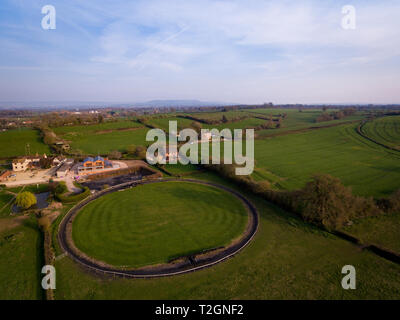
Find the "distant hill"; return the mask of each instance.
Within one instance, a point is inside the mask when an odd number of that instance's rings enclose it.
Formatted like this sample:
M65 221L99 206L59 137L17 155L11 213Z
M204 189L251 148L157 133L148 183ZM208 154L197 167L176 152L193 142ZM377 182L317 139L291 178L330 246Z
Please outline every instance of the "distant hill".
M234 103L214 102L207 101L191 100L153 100L149 101L140 103L135 103L134 106L143 107L191 107L212 106L222 106L231 105Z
M38 108L53 108L76 109L76 108L83 109L110 107L121 107L125 108L134 107L191 107L214 106L222 106L233 105L233 103L215 102L210 102L195 100L150 100L152 101L140 102L112 102L90 101L85 102L81 101L57 101L23 102L0 102L0 109L6 109L19 108L23 109Z

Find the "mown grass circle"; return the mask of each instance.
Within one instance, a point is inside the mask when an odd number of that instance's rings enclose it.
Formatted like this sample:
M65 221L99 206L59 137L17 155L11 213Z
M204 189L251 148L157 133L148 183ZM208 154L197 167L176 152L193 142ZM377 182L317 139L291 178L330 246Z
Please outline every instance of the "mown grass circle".
M172 259L228 245L241 237L248 223L248 213L242 202L233 195L221 189L210 186L188 182L167 182L143 185L122 191L107 194L89 203L78 213L73 222L72 235L74 243L78 249L90 257L116 267L127 268L134 268L167 263Z

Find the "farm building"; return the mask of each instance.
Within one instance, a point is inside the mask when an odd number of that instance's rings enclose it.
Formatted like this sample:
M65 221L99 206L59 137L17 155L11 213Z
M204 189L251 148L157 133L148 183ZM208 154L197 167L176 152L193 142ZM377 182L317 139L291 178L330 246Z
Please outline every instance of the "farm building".
M79 173L91 171L102 170L106 168L111 168L113 164L109 161L99 156L95 157L96 158L89 157L84 160L81 166L78 167L78 171Z
M29 156L21 158L15 159L14 159L12 163L13 171L17 171L16 172L20 171L24 171L30 168L39 166L39 164L41 157L37 155L35 156ZM43 158L47 158L48 157L44 154Z
M0 181L6 181L12 174L12 172L8 170L5 171L0 174Z
M56 174L58 178L62 178L66 176L70 169L71 169L72 165L67 163L65 163L57 170Z

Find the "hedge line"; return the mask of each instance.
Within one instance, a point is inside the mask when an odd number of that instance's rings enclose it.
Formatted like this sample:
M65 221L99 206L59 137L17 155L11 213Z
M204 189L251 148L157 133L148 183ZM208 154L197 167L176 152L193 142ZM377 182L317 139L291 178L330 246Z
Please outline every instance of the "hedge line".
M91 193L89 188L88 187L84 187L82 192L78 194L68 196L64 194L56 194L55 197L60 201L64 203L71 203L80 201L84 199L90 195Z

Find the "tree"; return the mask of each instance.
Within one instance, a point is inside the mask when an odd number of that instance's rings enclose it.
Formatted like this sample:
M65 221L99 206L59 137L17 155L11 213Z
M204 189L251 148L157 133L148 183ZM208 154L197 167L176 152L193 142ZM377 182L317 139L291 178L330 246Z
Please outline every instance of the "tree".
M29 192L26 191L26 192L19 193L16 198L16 205L19 207L24 209L25 210L30 208L37 203L37 201L35 196L33 193Z
M146 159L146 148L143 146L140 145L136 147L135 153L134 155L139 158L142 159Z
M191 128L192 128L200 135L202 127L202 124L198 122L195 121L191 123Z
M351 219L355 212L356 198L353 196L350 188L344 186L338 178L327 175L318 174L314 176L312 181L306 184L306 185L302 191L302 208L301 213L304 220L326 228L327 230L337 229L341 227Z
M136 146L132 144L133 145L129 145L127 148L127 150L128 154L133 155L135 154L136 150Z
M48 157L46 158L40 158L39 163L40 167L44 169L48 169L51 168L52 162L52 158Z
M109 155L109 158L118 160L119 159L122 157L122 153L118 151L114 150L115 151L111 151Z

